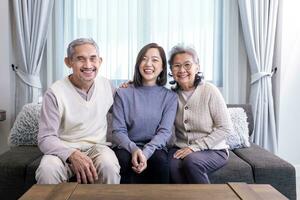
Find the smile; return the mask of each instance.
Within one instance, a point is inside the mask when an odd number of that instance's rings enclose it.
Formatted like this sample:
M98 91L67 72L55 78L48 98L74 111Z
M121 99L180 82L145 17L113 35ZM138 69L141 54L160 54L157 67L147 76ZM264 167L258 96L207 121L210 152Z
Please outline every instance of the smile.
M145 69L143 70L145 74L150 74L154 73L154 70L152 69Z
M81 72L86 73L91 73L96 71L96 68L83 68L85 69L80 69Z
M187 74L181 74L176 76L179 78L185 78L190 76Z

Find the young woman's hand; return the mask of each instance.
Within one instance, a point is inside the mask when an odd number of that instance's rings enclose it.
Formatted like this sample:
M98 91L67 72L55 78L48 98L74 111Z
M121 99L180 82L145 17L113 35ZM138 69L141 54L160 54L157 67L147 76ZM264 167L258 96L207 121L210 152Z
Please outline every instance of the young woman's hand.
M133 164L132 168L135 172L139 174L144 171L147 167L147 160L143 153L141 149L137 149L136 151L132 153L132 166Z

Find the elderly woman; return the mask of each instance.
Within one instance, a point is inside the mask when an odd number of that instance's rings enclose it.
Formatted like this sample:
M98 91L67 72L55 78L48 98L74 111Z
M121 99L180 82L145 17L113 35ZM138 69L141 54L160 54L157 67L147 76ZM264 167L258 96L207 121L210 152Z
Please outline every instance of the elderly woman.
M228 147L225 141L225 135L231 131L232 126L225 102L219 90L212 84L204 81L199 74L200 67L198 57L196 52L193 48L181 45L171 48L169 63L174 81L175 87L172 89L178 93L178 107L175 122L175 131L176 139L174 147L170 149L169 153L170 159L170 174L172 183L210 183L209 179L207 174L211 173L226 164L228 157Z

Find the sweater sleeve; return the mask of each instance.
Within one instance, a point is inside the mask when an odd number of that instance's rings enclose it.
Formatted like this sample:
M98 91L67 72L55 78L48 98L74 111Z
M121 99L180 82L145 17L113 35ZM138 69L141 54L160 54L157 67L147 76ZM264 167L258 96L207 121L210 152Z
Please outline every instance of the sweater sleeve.
M60 123L59 115L58 106L55 95L53 93L51 89L48 89L44 96L43 101L41 112L41 115L39 123L38 141L38 145L40 149L44 154L49 155L55 155L59 157L64 161L66 161L69 156L76 150L67 146L59 139L58 135L58 131Z
M146 158L149 159L152 155L156 149L164 147L170 138L172 134L172 126L173 126L176 114L178 101L177 100L177 96L176 94L172 92L170 96L172 96L166 101L168 102L163 110L162 118L159 125L157 129L156 135L151 139L151 141L144 145L143 152Z
M214 126L211 133L207 135L208 136L196 140L195 144L188 146L194 151L198 151L208 149L212 149L215 145L219 144L222 140L225 140L226 135L230 133L232 129L232 125L226 104L222 95L218 89L214 86L212 86L207 89L211 90L209 92L210 98L208 102L208 105L210 113Z
M113 123L112 142L118 146L123 148L127 150L128 152L132 153L138 149L139 147L133 142L129 139L128 134L127 128L125 120L125 113L122 101L122 99L118 91L115 94L113 108Z

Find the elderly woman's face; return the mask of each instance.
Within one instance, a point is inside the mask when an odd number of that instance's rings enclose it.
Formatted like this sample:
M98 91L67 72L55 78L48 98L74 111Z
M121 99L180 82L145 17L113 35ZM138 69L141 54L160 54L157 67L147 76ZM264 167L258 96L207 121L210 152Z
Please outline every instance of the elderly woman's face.
M182 54L178 54L174 57L172 67L172 71L173 77L183 90L187 90L193 88L194 86L195 75L196 75L199 69L199 65L196 63L191 55L186 53L180 53Z

